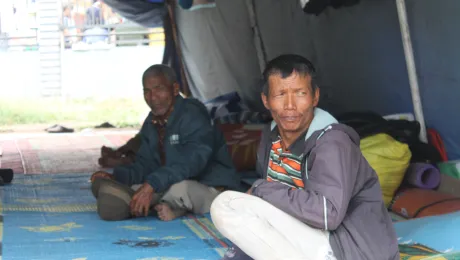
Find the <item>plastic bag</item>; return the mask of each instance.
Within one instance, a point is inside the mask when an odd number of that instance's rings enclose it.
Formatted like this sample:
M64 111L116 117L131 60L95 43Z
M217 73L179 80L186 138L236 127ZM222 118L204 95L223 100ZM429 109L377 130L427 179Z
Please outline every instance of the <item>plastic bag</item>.
M387 134L378 134L373 136L367 137L361 140L360 145L361 150L364 156L373 169L375 170L378 176L382 191L385 204L388 207L396 191L399 187L403 179L410 162L411 156L411 152L408 145L397 141Z

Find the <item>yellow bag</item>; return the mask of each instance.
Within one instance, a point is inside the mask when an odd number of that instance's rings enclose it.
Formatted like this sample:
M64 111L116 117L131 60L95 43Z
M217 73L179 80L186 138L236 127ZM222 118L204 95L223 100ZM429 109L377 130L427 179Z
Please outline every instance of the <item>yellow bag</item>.
M408 145L397 141L387 134L378 134L373 136L367 137L361 140L360 145L361 150L364 156L373 169L375 170L378 176L382 191L385 204L387 206L389 205L396 191L399 187L403 179L410 162L411 157L412 155Z

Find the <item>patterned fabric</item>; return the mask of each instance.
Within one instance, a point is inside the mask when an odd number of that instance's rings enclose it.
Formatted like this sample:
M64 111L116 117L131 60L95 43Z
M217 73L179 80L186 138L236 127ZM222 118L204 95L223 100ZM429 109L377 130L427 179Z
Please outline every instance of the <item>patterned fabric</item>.
M272 147L270 152L270 156L267 174L267 180L280 182L293 188L300 189L304 189L304 183L302 179L301 172L301 163L302 157L297 156L291 153L287 150L284 150L282 146L281 139L277 139L272 143Z
M243 103L240 97L237 92L230 92L232 93L225 94L217 97L211 100L208 100L203 102L207 108L211 118L216 118L230 114L249 110L247 106Z
M223 132L232 160L235 166L238 171L254 171L256 167L257 155L257 151L260 141L261 134L263 125L254 125L232 124L217 124L218 128Z
M152 123L155 127L158 133L159 146L159 150L161 165L165 165L166 161L166 156L164 148L164 140L166 132L166 127L168 120L169 115L171 114L174 108L174 103L164 117L159 117L152 119Z
M261 112L250 111L249 107L243 103L237 92L233 92L215 98L204 102L211 117L216 124L262 124L270 122L272 119L269 111Z
M440 252L433 249L420 244L402 244L399 245L400 257L401 260L420 260L425 259L448 260L454 260L460 259L459 254L452 254L450 257L448 252L443 257L443 253Z
M164 165L165 165L166 159L164 148L164 142L166 127L167 120L163 121L165 122L160 123L157 121L153 120L152 122L155 126L156 129L158 133L158 139L159 147L158 151L160 155L161 164Z
M105 259L109 260L122 259L163 259L174 260L221 259L231 244L214 227L209 215L199 216L191 215L169 222L163 222L154 217L132 219L120 222L108 222L98 219L96 211L96 202L91 193L88 181L90 174L55 174L51 175L16 175L11 185L0 188L2 199L0 230L0 259L24 260L31 259L43 260L66 259Z
M201 216L190 215L171 222L162 222L153 217L136 219L119 222L106 222L97 218L95 200L91 194L88 180L89 174L15 175L13 184L0 188L2 202L0 222L0 258L20 260L33 259L89 259L140 259L196 260L201 259L220 259L233 244L222 236L213 225L209 215ZM433 259L460 260L458 233L456 230L459 226L456 220L460 213L395 223L396 231L401 238L399 248L403 260Z
M272 119L270 115L270 114L264 112L242 111L240 112L232 113L218 117L215 118L214 121L217 125L218 123L223 124L230 124L228 123L235 124L262 124L269 123Z

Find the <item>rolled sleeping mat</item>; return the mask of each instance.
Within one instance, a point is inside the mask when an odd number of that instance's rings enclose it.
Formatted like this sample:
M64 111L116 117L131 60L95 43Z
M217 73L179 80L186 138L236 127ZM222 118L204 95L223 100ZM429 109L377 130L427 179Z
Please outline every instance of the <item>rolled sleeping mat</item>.
M116 221L123 220L131 218L130 203L135 192L135 191L126 185L122 184L110 179L101 178L93 183L93 188L97 183L97 189L94 189L93 194L97 194L97 212L100 218L107 221Z
M425 189L434 189L439 186L441 179L441 174L439 170L434 166L430 164L424 163L412 163L408 168L406 175L406 182L418 188Z

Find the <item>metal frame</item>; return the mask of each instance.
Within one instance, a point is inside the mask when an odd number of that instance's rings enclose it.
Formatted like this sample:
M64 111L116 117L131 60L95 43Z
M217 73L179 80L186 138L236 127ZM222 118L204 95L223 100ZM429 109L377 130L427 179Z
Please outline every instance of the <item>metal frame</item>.
M410 30L407 17L407 13L405 0L396 0L396 3L401 31L406 63L409 79L411 94L414 109L415 119L419 122L421 127L420 132L420 141L427 143L427 133L422 104L420 95L419 88L417 73L414 58L412 43L410 34Z

